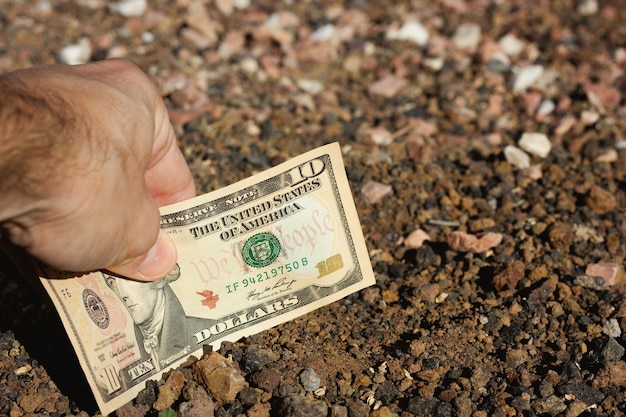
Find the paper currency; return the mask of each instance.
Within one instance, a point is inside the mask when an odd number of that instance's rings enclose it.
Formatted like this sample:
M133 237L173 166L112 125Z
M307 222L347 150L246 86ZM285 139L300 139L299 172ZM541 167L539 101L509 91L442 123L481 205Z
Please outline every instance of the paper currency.
M203 344L218 348L221 341L232 341L259 332L328 304L375 282L357 214L347 180L339 146L335 143L318 148L259 174L214 192L161 209L161 227L175 239L179 253L178 264L164 280L151 283L134 282L102 271L68 279L65 273L43 269L41 280L61 317L102 413L106 415L134 398L148 379L158 379L163 372L201 356Z

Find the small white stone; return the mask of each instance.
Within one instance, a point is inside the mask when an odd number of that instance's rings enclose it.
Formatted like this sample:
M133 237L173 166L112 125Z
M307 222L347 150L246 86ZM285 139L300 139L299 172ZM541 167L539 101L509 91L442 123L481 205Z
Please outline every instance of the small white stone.
M507 161L511 164L521 169L530 167L530 159L529 155L522 150L514 146L510 145L504 148L504 154Z
M556 106L554 102L554 101L547 99L549 100L543 100L540 104L537 111L537 115L540 116L546 116L550 114L555 110Z
M519 54L523 51L525 47L525 43L513 35L509 33L501 38L498 43L501 48L503 52L509 56L514 56Z
M323 91L324 87L323 83L317 80L307 79L299 79L296 83L299 88L305 92L313 95L317 95Z
M551 149L551 142L545 134L541 133L535 133L527 132L523 134L518 143L519 147L525 151L531 154L544 158L548 155Z
M607 321L603 324L603 333L611 337L617 338L621 336L621 330L619 324L617 320L613 318Z
M149 31L146 31L141 34L141 38L143 42L148 43L152 43L155 39L155 37L153 33Z
M436 72L440 71L443 67L445 62L445 57L441 56L436 56L438 57L426 58L422 61L422 62L424 66L425 67L435 72Z
M114 4L110 5L110 10L113 12L118 13L126 17L140 16L146 11L147 7L147 0L122 0Z
M465 24L461 24L456 30L453 36L452 41L455 47L459 49L476 50L480 42L481 38L481 29L480 25L473 23L467 23Z
M66 64L73 65L83 64L88 62L91 56L92 50L91 44L88 38L82 38L75 44L69 45L61 49L59 58L62 62Z
M363 135L374 143L378 145L388 145L392 143L394 139L392 134L388 130L383 127L373 127L369 128L366 128L362 130Z
M418 20L407 20L399 30L392 28L389 29L386 34L387 38L391 40L407 40L412 41L421 46L425 46L429 39L429 32Z
M327 24L315 30L311 35L311 39L314 41L319 42L330 40L334 37L335 33L335 26L331 24Z
M526 67L520 68L518 69L513 82L513 91L524 91L530 87L540 78L544 71L544 67L540 65L531 65Z
M580 120L585 126L589 126L595 123L600 119L600 115L598 112L587 110L583 110L581 113Z
M233 4L235 8L242 10L242 9L246 9L251 6L251 1L249 0L233 0Z
M239 64L240 68L245 72L249 74L253 74L257 72L259 69L259 65L256 59L255 59L251 57L247 57L247 58L242 59Z
M580 15L584 16L588 16L596 14L599 10L598 1L596 0L582 0L577 6L577 11Z

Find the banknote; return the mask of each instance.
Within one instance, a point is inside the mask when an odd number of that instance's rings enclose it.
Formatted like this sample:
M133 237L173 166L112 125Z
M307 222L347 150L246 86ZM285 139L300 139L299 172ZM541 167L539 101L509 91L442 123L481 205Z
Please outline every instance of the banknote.
M102 271L79 276L42 267L40 277L60 316L102 413L106 415L134 398L148 379L158 379L163 372L199 358L206 344L217 349L222 341L236 341L242 337L257 333L340 299L375 282L357 213L347 179L339 145L335 143L313 150L263 172L219 190L179 203L161 208L161 228L173 237L178 249L178 263L164 280L150 283L137 282Z

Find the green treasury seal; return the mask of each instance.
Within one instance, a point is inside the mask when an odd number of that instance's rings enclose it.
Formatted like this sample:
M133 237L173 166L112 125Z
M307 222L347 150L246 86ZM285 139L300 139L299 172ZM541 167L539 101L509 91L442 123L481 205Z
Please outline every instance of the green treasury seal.
M243 260L249 265L256 268L264 267L273 263L280 253L281 248L280 243L277 237L271 233L267 232L262 232L254 235L247 239L242 249Z

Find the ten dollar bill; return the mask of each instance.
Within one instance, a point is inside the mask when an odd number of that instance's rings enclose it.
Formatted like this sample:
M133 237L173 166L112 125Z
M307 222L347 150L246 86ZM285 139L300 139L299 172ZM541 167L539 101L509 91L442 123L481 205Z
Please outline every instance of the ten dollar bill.
M222 340L234 341L292 319L375 283L374 276L347 180L339 146L335 143L318 148L259 174L219 190L179 203L161 208L161 228L172 236L178 248L178 264L166 279L153 283L134 282L102 271L68 279L65 273L44 269L41 280L53 301L74 347L102 413L107 414L134 398L145 385L145 379L158 379L162 373L187 361L192 356L201 357L203 344L218 348Z

